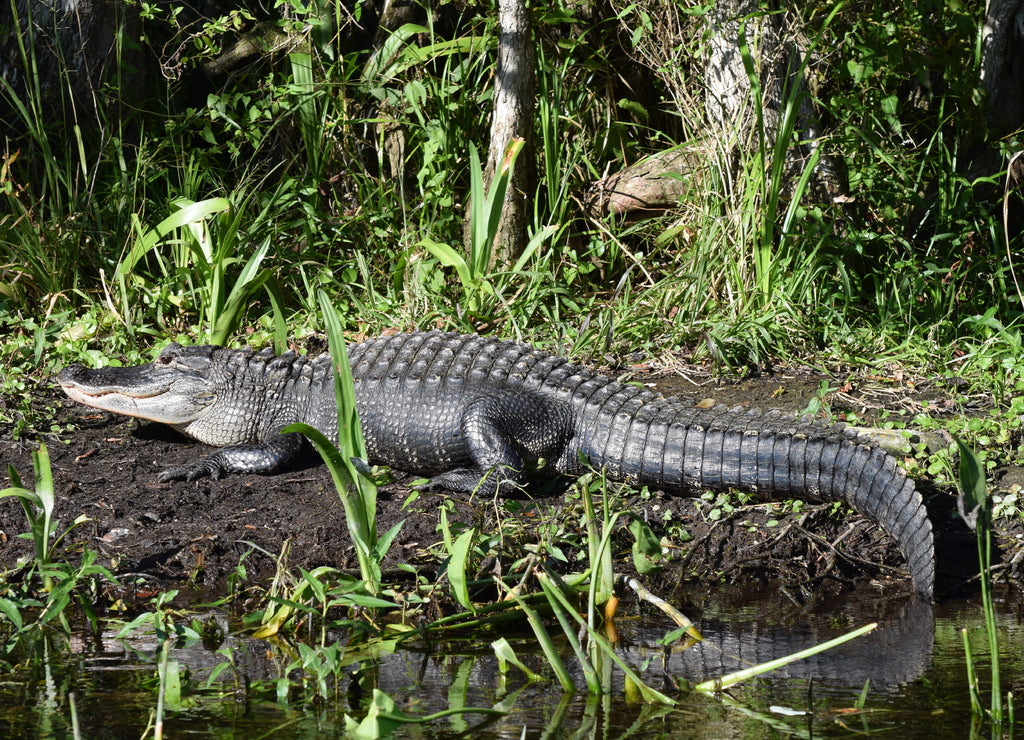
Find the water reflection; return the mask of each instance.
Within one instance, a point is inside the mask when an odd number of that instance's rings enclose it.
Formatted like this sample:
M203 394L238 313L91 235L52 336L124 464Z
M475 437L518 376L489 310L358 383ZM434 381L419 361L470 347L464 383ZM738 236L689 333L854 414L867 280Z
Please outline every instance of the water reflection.
M188 673L183 701L168 714L168 736L187 734L285 738L345 737L345 714L361 719L373 688L387 692L405 714L419 716L456 707L486 707L508 712L498 719L463 714L397 730L393 737L561 738L842 736L900 728L900 739L966 737L969 723L959 626L966 625L980 636L979 610L973 602L953 602L937 610L912 600L885 600L864 592L814 609L783 609L769 601L704 605L699 625L707 640L686 650L663 649L657 641L673 627L650 612L624 615L619 624L619 654L653 687L681 700L678 708L643 705L610 662L600 668L606 695L564 694L554 681L528 683L515 667L502 674L489 643L499 634L475 635L470 639L411 645L376 660L362 659L349 664L324 699L304 700L299 676L279 684L296 650L287 643L229 637L217 652L203 647L200 641L179 644L170 654ZM0 737L60 737L68 735L72 693L85 737L142 737L155 705L155 663L160 644L151 634L118 641L112 632L70 641L54 638L27 645L0 685ZM879 621L879 628L869 635L746 684L716 700L683 690L680 682L708 679L822 642L869 621ZM1024 678L1020 655L1022 629L1009 607L1001 616L1008 686ZM529 668L549 675L529 633L503 633ZM868 681L864 711L856 707ZM573 678L581 689L586 685L578 671ZM208 615L227 626L222 614ZM279 697L278 686L292 687ZM204 685L218 669L216 681Z

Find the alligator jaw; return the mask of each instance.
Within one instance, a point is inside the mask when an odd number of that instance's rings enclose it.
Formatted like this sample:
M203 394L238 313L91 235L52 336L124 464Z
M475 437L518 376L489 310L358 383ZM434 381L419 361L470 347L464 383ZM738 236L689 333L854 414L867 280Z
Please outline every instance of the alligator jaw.
M149 369L152 375L160 375L160 369L150 365L125 368L110 367L91 370L81 365L71 365L58 375L58 382L69 398L82 404L109 412L141 418L174 426L186 425L202 417L216 400L213 394L202 392L189 383L185 389L179 377L146 377L145 370Z

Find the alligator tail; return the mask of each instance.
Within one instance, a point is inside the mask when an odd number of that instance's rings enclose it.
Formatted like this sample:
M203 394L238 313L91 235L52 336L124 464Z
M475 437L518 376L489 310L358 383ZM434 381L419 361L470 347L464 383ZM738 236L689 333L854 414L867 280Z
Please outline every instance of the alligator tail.
M879 525L895 540L906 562L915 592L925 599L932 599L935 578L933 532L922 498L913 483L897 465L893 457L881 448L864 445L842 436L819 438L776 436L765 445L772 450L760 452L753 464L772 469L773 485L769 490L776 495L796 495L824 501L842 501Z
M591 464L607 467L612 478L639 483L671 492L732 488L764 494L830 502L840 500L878 524L895 540L905 559L915 592L925 599L932 599L935 574L933 532L920 492L885 450L856 442L841 426L831 427L801 419L772 414L763 415L716 409L704 411L682 410L670 402L658 401L650 411L637 413L644 423L608 424L609 434L589 449Z

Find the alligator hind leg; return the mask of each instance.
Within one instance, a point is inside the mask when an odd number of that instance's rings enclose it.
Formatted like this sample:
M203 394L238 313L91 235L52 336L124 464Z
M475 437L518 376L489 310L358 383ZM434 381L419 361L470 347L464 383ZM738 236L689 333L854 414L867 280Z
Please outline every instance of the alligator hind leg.
M461 432L473 465L452 469L432 478L430 485L460 492L477 491L486 495L494 495L513 486L521 486L525 481L526 468L540 459L553 460L559 456L571 431L569 407L560 402L518 389L511 392L507 389L499 393L479 397L466 408L461 419Z

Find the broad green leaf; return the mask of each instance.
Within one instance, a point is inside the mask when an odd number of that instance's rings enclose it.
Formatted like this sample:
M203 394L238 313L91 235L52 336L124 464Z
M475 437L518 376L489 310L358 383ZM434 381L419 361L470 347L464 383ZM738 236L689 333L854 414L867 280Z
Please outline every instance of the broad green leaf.
M634 538L632 549L633 562L639 573L644 574L654 572L660 568L663 559L661 543L659 539L645 522L635 516L629 523L628 528Z
M8 599L4 598L0 598L0 612L13 624L16 629L21 629L23 625L22 617L20 611L19 605Z
M426 249L443 265L447 267L454 267L464 288L471 290L475 288L477 281L472 268L460 254L448 245L429 239L420 240L419 245Z
M264 639L277 634L283 625L291 615L293 611L292 606L282 606L276 610L270 618L265 620L260 629L253 633L252 637L258 639Z
M395 524L386 532L378 538L377 547L377 554L379 559L382 559L390 549L393 542L403 527L405 520L401 520Z
M470 599L468 591L466 568L476 535L476 528L471 528L462 533L453 544L447 572L453 595L458 603L464 608L475 613L475 608Z
M960 456L958 481L960 489L960 495L957 502L960 515L971 529L976 529L979 516L985 511L988 504L986 480L983 467L977 454L960 439L956 438Z
M539 675L531 670L521 662L506 638L502 637L490 644L499 660L512 664L521 670L527 677L527 681L538 681L543 678Z
M163 238L176 229L201 222L210 215L230 208L230 201L225 198L215 198L196 202L183 199L179 200L179 210L167 217L155 227L139 235L126 258L119 263L114 276L116 280L130 273L141 258L158 244ZM135 220L136 226L141 228L141 223Z

